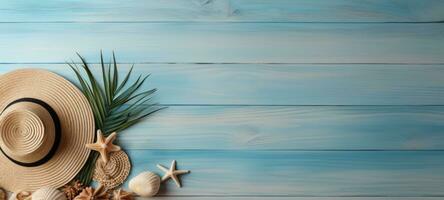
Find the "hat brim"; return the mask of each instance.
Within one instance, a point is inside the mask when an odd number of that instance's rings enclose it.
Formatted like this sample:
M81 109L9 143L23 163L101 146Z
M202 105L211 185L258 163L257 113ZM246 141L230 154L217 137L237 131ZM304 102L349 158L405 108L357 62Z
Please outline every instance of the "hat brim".
M89 155L90 150L85 147L85 144L93 142L95 129L94 118L91 108L86 98L78 88L67 80L56 74L48 71L37 69L21 69L0 76L0 111L3 110L8 103L21 98L35 98L43 101L52 107L57 114L60 120L61 130L61 139L57 150L50 160L38 166L30 167L21 166L8 159L4 154L0 152L0 186L10 191L33 191L45 186L60 187L72 180L85 164Z

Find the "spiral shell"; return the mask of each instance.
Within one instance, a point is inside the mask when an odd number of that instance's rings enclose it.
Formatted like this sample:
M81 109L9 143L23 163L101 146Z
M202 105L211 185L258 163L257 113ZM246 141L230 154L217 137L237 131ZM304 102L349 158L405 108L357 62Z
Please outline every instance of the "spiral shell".
M50 187L43 187L33 193L32 194L32 200L50 200L48 199L55 200L66 200L65 194L62 192L54 188Z
M129 183L129 189L135 193L143 197L151 197L157 194L159 190L160 186L161 179L160 178L157 174L150 172L143 172L138 175L130 180Z

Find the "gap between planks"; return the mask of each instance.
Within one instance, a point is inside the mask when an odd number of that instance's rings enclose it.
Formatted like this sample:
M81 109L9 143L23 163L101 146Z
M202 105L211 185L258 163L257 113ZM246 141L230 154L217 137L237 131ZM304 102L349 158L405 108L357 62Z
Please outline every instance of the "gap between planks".
M444 65L342 65L270 64L208 64L182 64L140 64L135 66L133 74L152 74L147 83L140 89L147 90L155 87L159 89L155 97L155 101L165 106L320 106L439 106L444 104L444 84L441 80L444 75ZM8 65L0 66L0 74L25 67L39 68L49 70L59 74L74 82L77 82L73 73L66 64L18 64ZM130 65L119 65L120 78L129 70ZM101 74L99 66L93 65L93 73Z

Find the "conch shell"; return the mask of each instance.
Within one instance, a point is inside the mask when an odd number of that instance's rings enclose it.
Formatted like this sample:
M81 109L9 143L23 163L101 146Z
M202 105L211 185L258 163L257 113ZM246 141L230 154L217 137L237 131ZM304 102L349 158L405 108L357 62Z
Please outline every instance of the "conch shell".
M151 197L157 194L159 190L161 181L160 177L156 174L151 172L146 171L148 172L143 172L138 175L130 180L129 183L129 189L140 196L145 197Z
M48 199L55 200L66 200L66 197L64 193L54 188L50 187L43 187L33 193L32 194L32 200L50 200Z

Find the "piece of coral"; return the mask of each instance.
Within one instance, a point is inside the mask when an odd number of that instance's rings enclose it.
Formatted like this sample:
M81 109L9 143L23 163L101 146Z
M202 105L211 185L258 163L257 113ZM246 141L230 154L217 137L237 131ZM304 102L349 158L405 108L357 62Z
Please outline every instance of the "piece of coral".
M81 193L84 188L85 188L82 183L78 180L77 180L68 185L63 186L62 190L65 194L68 200L72 200Z
M109 195L105 189L101 184L99 187L95 189L91 187L87 187L84 189L82 191L79 195L74 198L74 200L110 200Z

